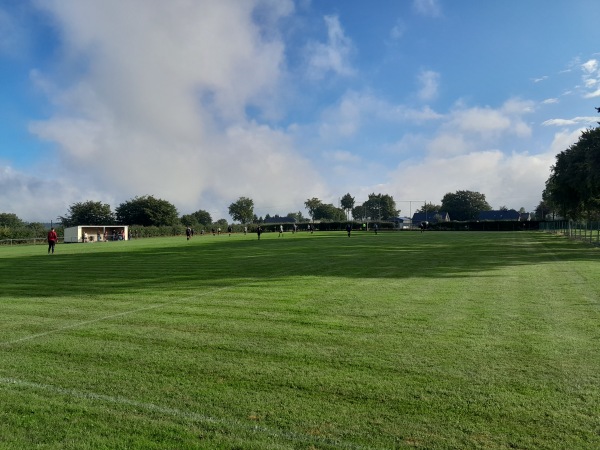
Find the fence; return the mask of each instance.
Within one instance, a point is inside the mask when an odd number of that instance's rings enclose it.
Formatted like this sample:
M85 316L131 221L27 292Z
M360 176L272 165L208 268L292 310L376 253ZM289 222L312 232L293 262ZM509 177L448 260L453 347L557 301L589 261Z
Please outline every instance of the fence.
M0 246L26 245L41 245L39 244L47 245L48 243L47 238L37 238L15 239L8 239L0 240ZM63 243L63 238L59 236L58 243Z
M540 230L542 230L556 234L560 234L570 238L588 242L595 245L600 245L600 222L577 222L563 220L565 221L541 222L540 225Z

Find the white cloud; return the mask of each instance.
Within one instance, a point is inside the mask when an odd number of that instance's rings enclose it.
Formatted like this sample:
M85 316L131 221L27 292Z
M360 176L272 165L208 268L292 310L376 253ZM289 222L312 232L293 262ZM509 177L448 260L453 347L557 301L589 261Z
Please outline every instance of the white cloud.
M435 17L439 17L441 14L441 8L439 0L413 0L413 6L416 12L422 15L426 16Z
M347 151L337 150L338 151L325 152L325 157L336 163L356 164L361 162L361 158L357 155Z
M395 24L390 31L390 38L395 41L396 41L402 38L405 34L407 30L407 26L404 21L398 19Z
M285 67L283 44L272 25L264 33L253 17L259 7L263 21L271 24L293 11L293 3L268 0L246 0L238 2L199 2L175 1L148 5L144 0L89 2L72 0L40 3L55 19L63 38L65 56L57 73L33 73L32 77L56 106L55 114L48 119L32 123L29 130L38 137L57 144L62 164L58 174L78 189L85 190L86 198L104 201L108 197L119 203L138 195L155 195L173 202L183 214L204 208L222 217L227 204L242 195L254 198L255 204L298 205L310 194L325 188L315 169L294 147L294 142L280 130L248 120L246 113L248 106L266 112L278 107L280 87ZM340 46L346 41L336 33L336 20L328 19L332 42ZM71 72L71 83L59 78L59 72ZM292 188L305 185L303 191Z
M504 103L500 109L475 107L469 108L459 108L452 112L448 125L451 129L460 131L471 134L475 134L487 139L495 138L503 134L511 134L523 137L528 137L531 133L531 129L520 117L533 111L533 103L516 99L510 99Z
M599 89L592 92L590 92L584 95L584 98L595 98L600 97L600 89Z
M531 80L535 83L539 83L548 79L550 77L546 76L541 76L543 77L534 78Z
M428 70L424 70L419 73L418 78L419 83L420 87L418 94L419 98L423 100L428 101L432 100L436 98L438 94L439 83L440 79L440 74L434 71Z
M30 222L44 222L57 221L57 217L66 214L70 204L77 201L84 201L91 197L82 198L81 193L77 187L59 180L48 179L26 174L15 170L11 166L0 165L0 192L2 192L2 212L15 213L23 220ZM85 193L91 196L99 193L94 190L90 190Z
M554 104L559 103L559 99L555 98L549 98L542 101L542 104Z
M382 188L384 192L389 192L403 210L402 214L408 214L406 200L424 200L438 204L446 193L461 190L470 190L483 193L492 207L497 208L506 204L516 208L524 207L529 210L533 210L540 200L553 160L553 153L545 153L536 155L522 154L505 154L497 149L443 157L438 156L420 162L400 164L390 178L392 180Z
M306 49L307 59L307 72L309 77L315 79L320 79L330 72L344 76L350 76L355 72L350 63L350 57L353 51L353 45L351 40L346 36L337 16L325 16L324 19L327 29L327 43L313 41L308 44Z
M589 60L581 66L584 72L591 74L595 73L598 69L598 60L594 59L590 59L592 60Z
M578 126L582 124L593 124L599 121L597 117L575 117L570 119L549 119L543 122L542 125L547 126L562 126L560 127L576 125Z

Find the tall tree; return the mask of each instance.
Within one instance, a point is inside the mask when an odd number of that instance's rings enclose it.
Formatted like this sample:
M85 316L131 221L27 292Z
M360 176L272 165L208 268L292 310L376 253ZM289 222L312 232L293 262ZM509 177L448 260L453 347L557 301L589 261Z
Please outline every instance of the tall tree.
M350 195L350 193L346 193L341 199L341 205L346 214L346 219L348 219L350 211L354 208L355 202L355 198Z
M365 205L361 204L356 206L352 209L352 216L354 220L358 221L362 221L366 219L367 217L367 209Z
M254 203L252 199L245 197L240 197L237 201L230 204L229 209L229 213L234 221L238 221L243 224L246 224L251 222L254 216Z
M82 225L110 225L115 223L115 217L108 204L104 204L98 201L87 201L85 202L78 202L71 205L66 215L58 217L58 219L64 227L68 227Z
M477 192L461 190L454 193L447 193L442 199L442 210L448 213L452 220L465 221L476 220L480 211L489 211L492 209L486 200L485 195Z
M208 226L212 224L212 219L211 214L204 210L199 210L191 214L196 218L196 219L198 223L204 225L204 226Z
M600 127L583 131L577 142L557 155L555 164L551 168L551 173L546 183L545 198L551 205L556 207L562 216L576 219L583 216L592 217L597 217L600 211Z
M368 195L368 200L363 205L366 209L366 216L372 220L391 220L398 216L399 212L396 208L396 204L392 196L385 194L377 194L373 193Z
M169 226L179 223L178 213L176 207L168 201L155 198L152 196L137 197L121 204L115 209L116 217L119 223L123 224L147 226Z
M315 220L315 213L318 207L322 204L321 200L315 197L311 199L306 200L304 204L306 209L308 210L310 216L313 221Z

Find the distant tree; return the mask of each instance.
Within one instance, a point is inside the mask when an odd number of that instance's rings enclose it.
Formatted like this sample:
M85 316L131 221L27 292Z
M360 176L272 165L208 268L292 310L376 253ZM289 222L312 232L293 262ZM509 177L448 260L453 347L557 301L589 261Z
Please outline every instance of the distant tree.
M507 206L501 206L499 209L499 211L507 211L509 210Z
M313 216L314 220L342 221L346 219L345 213L342 209L338 208L331 204L320 203L313 212Z
M521 214L525 214L527 212L525 208L524 207L520 207L519 211L517 211Z
M229 213L234 221L238 221L243 224L246 224L251 222L254 216L254 203L252 199L245 197L240 197L237 201L230 204L229 209Z
M16 214L12 213L0 213L0 227L12 228L16 228L24 226L25 224Z
M436 204L425 202L423 206L422 207L415 210L415 213L437 213L441 211L442 211L441 206Z
M203 210L199 210L191 214L196 218L196 219L198 223L205 226L209 226L212 222L212 218L210 214L207 211Z
M314 197L311 199L306 200L304 204L306 209L308 210L310 216L313 221L316 219L315 216L315 212L317 209L322 203L320 199Z
M180 217L181 224L187 227L196 228L199 224L199 223L196 217L192 214L187 214Z
M227 220L222 218L222 219L217 220L215 223L216 226L221 228L223 232L228 226L228 222Z
M297 223L304 222L305 220L301 211L299 211L295 213L291 212L285 216L296 220Z
M341 199L341 205L346 214L346 219L348 219L350 211L354 208L355 202L355 198L350 195L350 193L346 193Z
M396 208L396 204L392 196L385 194L373 194L369 194L368 200L363 205L366 209L366 216L373 220L391 220L398 216L399 212Z
M108 204L104 204L98 201L87 201L85 202L78 202L71 205L66 215L58 217L58 219L64 227L68 227L82 225L110 225L115 223L115 217Z
M352 210L352 216L354 220L358 221L362 221L366 219L367 215L367 210L366 206L362 205L355 206Z
M455 193L447 193L442 199L442 210L448 213L452 220L465 221L472 220L476 220L480 211L488 211L493 210L485 199L485 195L477 192L469 191L458 191Z
M33 237L45 237L48 230L42 223L38 222L27 223L26 227L31 233Z
M536 220L546 220L546 218L555 216L555 211L552 205L546 200L545 200L543 195L543 198L534 210Z
M154 198L153 196L141 196L120 204L116 209L116 217L119 223L124 224L147 226L170 226L179 223L178 213L176 207L168 201Z

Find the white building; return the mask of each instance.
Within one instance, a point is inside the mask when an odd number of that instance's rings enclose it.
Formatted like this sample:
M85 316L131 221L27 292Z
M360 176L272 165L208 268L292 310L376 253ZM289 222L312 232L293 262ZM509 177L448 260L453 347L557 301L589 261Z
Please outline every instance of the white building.
M96 242L124 240L128 240L128 226L120 225L80 225L82 226L69 227L64 229L64 242L67 243Z

